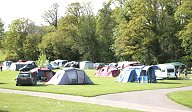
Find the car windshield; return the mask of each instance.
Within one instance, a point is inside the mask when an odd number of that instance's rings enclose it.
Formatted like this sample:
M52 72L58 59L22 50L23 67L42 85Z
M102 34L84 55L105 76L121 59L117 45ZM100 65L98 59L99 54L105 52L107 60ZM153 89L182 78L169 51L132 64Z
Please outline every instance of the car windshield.
M30 77L30 74L26 73L21 73L23 74L19 74L18 77Z

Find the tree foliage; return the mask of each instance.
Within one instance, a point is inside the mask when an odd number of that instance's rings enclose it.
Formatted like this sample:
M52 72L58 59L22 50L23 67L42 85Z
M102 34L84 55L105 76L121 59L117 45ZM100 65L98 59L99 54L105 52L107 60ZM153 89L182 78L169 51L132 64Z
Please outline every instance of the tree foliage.
M4 24L2 20L0 18L0 38L2 38L4 31Z
M192 4L192 0L109 0L109 2L103 4L103 7L99 10L97 14L93 14L93 9L89 3L83 5L78 2L69 4L64 15L58 18L58 4L53 4L51 8L43 14L43 19L50 24L47 26L36 26L31 20L23 18L15 20L10 24L9 29L3 36L2 43L4 49L8 51L10 56L15 56L19 59L23 59L36 60L40 54L44 54L50 60L58 59L77 60L89 60L95 62L109 62L121 60L138 61L148 64L154 64L168 62L183 59L186 61L192 59L191 49L192 41L192 9L191 11ZM0 33L4 32L2 30L3 25L0 20Z
M20 59L27 59L32 60L37 59L38 51L37 47L36 47L39 42L41 41L40 37L41 37L39 32L41 32L35 25L31 20L23 18L19 19L17 19L12 22L9 26L9 31L5 32L2 42L2 44L5 50L8 51L9 54L13 54L17 56Z
M96 31L98 44L97 47L102 49L98 49L98 52L97 50L100 60L98 61L105 62L110 62L115 60L114 51L113 53L112 47L111 47L114 42L113 35L113 29L115 28L116 24L115 18L113 16L113 11L110 7L110 3L111 5L110 1L109 3L105 3L103 4L103 8L98 11L96 23Z
M58 22L58 9L59 5L56 3L54 3L48 11L45 11L45 12L42 16L45 22L46 22L50 25L53 25L57 30Z

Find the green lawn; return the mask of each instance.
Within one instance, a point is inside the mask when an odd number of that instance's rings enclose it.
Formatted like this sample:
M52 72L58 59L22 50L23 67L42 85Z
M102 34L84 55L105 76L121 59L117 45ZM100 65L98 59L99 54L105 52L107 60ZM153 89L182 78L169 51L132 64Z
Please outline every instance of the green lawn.
M192 108L192 90L187 90L189 91L182 91L170 93L168 95L169 98L176 102L186 106L190 108Z
M125 109L112 107L106 106L102 106L91 104L83 103L79 103L67 101L63 101L51 99L38 97L28 96L25 95L11 94L0 93L0 112L135 112L137 111Z
M187 86L192 86L192 80L162 80L157 82L159 83L150 83L146 84L138 83L123 83L117 82L116 83L115 78L108 78L94 77L95 70L86 70L86 72L94 83L94 85L46 85L40 84L37 86L15 86L15 80L16 74L19 72L11 71L6 71L0 72L0 88L6 88L19 90L34 91L45 92L62 94L66 94L84 96L95 96L104 94L108 94L115 93L131 91L144 90L154 89L167 88L173 88Z

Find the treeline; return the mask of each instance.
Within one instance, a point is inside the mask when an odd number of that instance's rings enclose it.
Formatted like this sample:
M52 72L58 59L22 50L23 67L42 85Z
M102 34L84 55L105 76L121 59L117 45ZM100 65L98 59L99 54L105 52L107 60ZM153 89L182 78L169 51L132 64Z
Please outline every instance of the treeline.
M192 0L110 0L109 2L103 4L103 8L99 10L97 14L95 15L90 4L83 5L78 2L69 4L66 11L62 17L58 18L58 4L53 4L51 8L43 14L44 20L50 25L44 26L38 26L31 20L24 18L14 20L9 26L9 30L3 33L3 21L0 22L1 46L7 53L7 59L18 60L18 59L33 60L37 60L40 54L45 54L49 60L59 59L76 60L89 60L95 62L113 62L123 60L131 61L132 60L139 61L146 64L150 64L163 63L173 61L181 61L190 64L192 59Z

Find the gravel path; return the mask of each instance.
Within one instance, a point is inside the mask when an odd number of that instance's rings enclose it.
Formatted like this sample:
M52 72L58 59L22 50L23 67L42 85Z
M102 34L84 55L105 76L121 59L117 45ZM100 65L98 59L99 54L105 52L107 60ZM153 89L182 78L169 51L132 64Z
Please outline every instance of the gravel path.
M94 104L109 106L124 108L139 110L149 112L163 112L161 111L170 112L192 112L192 109L189 108L178 104L172 101L166 97L166 94L172 92L186 90L192 90L192 86L188 87L187 87L168 89L151 90L141 91L129 92L113 94L97 96L98 97L83 97L79 96L65 95L48 93L36 92L24 91L14 90L4 89L0 89L0 92L7 93L23 94L26 95L42 97L55 99L62 100L73 101L78 102L82 102Z

